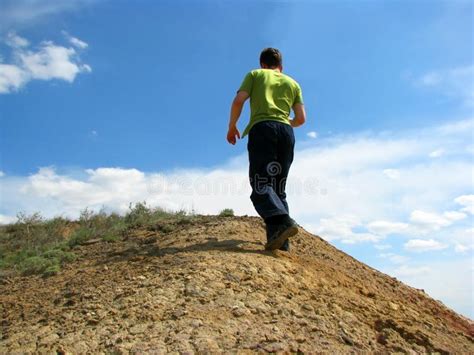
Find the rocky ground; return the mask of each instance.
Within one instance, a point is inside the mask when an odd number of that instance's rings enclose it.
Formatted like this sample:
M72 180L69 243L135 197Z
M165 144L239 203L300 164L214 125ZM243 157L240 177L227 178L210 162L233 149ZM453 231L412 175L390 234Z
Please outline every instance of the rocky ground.
M264 352L343 353L474 353L474 327L471 321L457 314L429 296L365 265L333 247L319 237L303 230L292 240L292 253L263 251L264 229L259 219L251 217L229 217L201 216L170 232L138 230L116 244L100 241L79 247L76 252L80 257L56 275L45 278L37 276L3 278L0 282L0 353L170 353L241 353Z

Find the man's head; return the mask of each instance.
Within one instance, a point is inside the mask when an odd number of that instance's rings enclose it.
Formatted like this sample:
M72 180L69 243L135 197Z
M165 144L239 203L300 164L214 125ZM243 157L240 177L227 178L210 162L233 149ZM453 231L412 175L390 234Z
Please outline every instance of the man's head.
M282 57L281 53L278 49L272 48L266 48L261 52L260 59L260 64L262 68L274 69L278 68L281 72L282 70Z

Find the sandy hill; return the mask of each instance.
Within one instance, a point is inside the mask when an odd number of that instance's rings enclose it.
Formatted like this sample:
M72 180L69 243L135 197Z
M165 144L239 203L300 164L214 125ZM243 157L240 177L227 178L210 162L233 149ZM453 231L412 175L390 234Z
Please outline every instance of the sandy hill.
M30 352L61 353L137 353L150 352L209 353L294 352L317 353L474 353L473 322L459 315L427 295L369 267L333 247L322 239L303 230L292 241L292 253L263 251L264 229L259 219L251 217L230 217L200 216L172 231L152 230L137 230L118 242L93 241L77 248L78 259L64 268L59 274L45 278L37 276L3 278L0 282L1 318L0 353Z

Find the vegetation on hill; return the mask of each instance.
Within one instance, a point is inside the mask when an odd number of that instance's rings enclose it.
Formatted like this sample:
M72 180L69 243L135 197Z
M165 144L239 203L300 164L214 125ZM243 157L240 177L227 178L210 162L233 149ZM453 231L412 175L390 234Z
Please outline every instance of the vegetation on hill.
M219 214L220 217L232 217L234 216L234 212L233 209L227 208L223 209Z
M128 212L124 216L114 213L107 213L103 211L95 213L88 209L82 211L78 220L74 221L61 217L46 220L38 213L27 215L23 213L17 214L17 223L0 226L0 272L28 275L35 274L41 274L45 276L56 274L65 263L75 260L76 256L74 249L78 246L103 240L112 243L117 241L127 236L135 229L148 229L152 231L170 232L180 225L190 222L195 215L182 210L175 212L159 208L150 208L144 201L134 204L130 204Z

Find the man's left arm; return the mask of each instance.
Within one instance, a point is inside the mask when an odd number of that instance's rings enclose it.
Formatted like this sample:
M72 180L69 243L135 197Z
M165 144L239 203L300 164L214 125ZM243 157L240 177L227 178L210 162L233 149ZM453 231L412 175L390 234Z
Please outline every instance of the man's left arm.
M240 90L235 97L233 101L231 106L230 115L229 126L227 136L227 140L230 144L235 145L237 139L240 139L240 133L237 127L237 123L242 111L243 106L245 102L250 96L248 92Z

